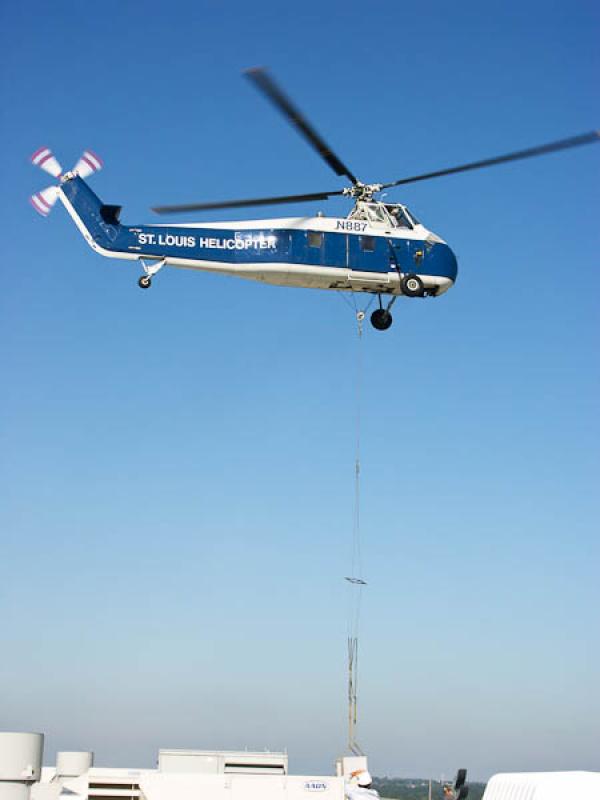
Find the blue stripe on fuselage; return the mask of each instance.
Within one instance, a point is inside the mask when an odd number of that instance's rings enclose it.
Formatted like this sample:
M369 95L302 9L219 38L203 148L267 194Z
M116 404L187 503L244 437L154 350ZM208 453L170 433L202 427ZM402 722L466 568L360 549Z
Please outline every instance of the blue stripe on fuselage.
M104 215L101 201L81 178L76 177L62 184L62 190L97 245L107 251L126 253L146 258L176 258L227 264L278 263L331 267L384 274L399 268L402 273L412 272L455 279L457 272L456 259L447 244L392 237L362 237L354 233L317 232L318 246L311 246L308 230L288 229L229 229L147 225L133 226L118 223Z

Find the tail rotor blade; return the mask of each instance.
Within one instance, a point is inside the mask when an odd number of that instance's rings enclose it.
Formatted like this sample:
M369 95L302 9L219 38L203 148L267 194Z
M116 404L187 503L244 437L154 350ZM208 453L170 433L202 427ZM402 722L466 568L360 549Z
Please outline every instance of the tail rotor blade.
M60 164L54 156L48 147L42 147L35 152L31 157L31 161L34 165L39 167L50 174L54 177L59 177L62 173L62 168Z
M98 171L103 168L103 162L96 154L89 150L85 150L83 154L73 169L81 178L85 178Z
M56 201L58 196L58 188L55 186L50 186L42 191L31 196L29 200L36 211L43 216L48 216Z

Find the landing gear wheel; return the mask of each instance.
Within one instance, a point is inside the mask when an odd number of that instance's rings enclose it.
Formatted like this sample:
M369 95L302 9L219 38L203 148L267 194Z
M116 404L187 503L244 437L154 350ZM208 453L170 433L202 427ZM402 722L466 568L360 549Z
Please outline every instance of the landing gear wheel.
M145 275L141 277L140 277L138 281L138 286L143 289L147 289L151 287L152 282L150 277Z
M408 274L403 277L401 281L401 288L404 295L411 297L422 297L424 294L424 285L420 278L414 274Z
M387 330L392 325L393 319L391 313L385 309L381 308L376 310L370 315L371 323L376 330Z

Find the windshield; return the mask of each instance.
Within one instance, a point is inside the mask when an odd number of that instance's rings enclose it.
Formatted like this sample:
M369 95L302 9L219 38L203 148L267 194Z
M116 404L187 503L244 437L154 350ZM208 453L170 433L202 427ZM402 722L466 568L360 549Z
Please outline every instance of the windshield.
M413 226L410 216L406 214L402 206L392 205L387 207L387 209L397 228L406 228L411 229Z
M371 222L379 222L383 223L387 222L383 209L377 204L373 204L366 206L368 216Z
M421 224L419 220L415 217L414 213L406 208L405 207L405 211L416 226Z

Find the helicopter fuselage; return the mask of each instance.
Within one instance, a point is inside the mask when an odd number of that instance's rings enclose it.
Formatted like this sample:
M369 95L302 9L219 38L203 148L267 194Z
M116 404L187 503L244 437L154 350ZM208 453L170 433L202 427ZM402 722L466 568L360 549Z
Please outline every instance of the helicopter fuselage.
M439 295L452 286L457 276L457 259L444 241L411 218L404 227L397 227L394 217L381 213L382 219L370 219L366 208L355 207L347 219L318 216L227 222L126 225L119 222L119 207L103 205L84 180L75 174L64 176L59 191L60 198L86 240L95 251L107 257L227 274L272 284L311 288L374 292L382 294L402 294L401 281L404 276L414 274L420 278L425 295Z

